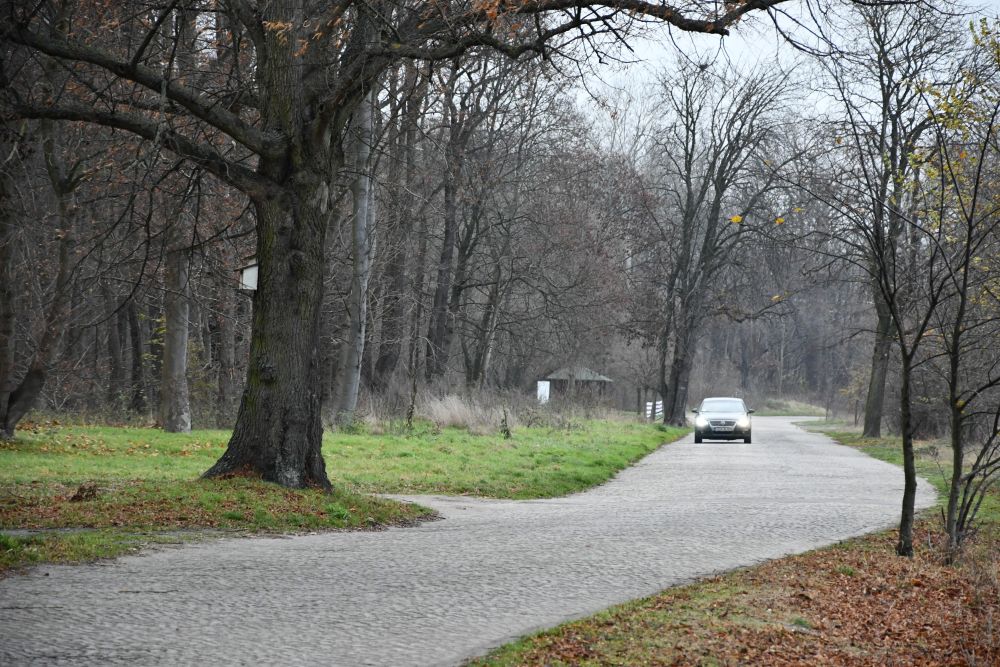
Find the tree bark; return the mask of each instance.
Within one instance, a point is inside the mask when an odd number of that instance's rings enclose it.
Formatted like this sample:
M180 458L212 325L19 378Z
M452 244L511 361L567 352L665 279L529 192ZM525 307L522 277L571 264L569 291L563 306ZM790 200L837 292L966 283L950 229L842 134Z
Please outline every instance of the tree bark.
M356 175L352 185L353 210L352 233L353 270L348 305L349 320L341 347L335 398L335 419L338 424L352 423L357 405L361 376L361 368L366 337L368 288L371 271L371 258L373 239L371 232L374 212L371 166L370 160L373 131L372 93L369 93L356 112L353 124L354 163Z
M308 204L319 200L321 185L303 173L291 179L306 184L273 201L255 202L258 234L257 253L259 264L258 286L253 298L253 325L247 382L227 451L204 476L252 475L292 488L315 486L330 488L321 451L322 437L319 340L321 308L325 268L324 247L327 219L323 208Z
M50 182L57 199L59 227L55 231L58 242L58 258L57 273L50 302L43 321L43 326L39 341L26 373L19 383L14 383L12 357L6 357L13 348L13 327L16 314L12 293L0 286L0 439L13 439L18 422L36 405L55 359L63 333L69 304L72 251L74 245L75 209L71 196L78 182L68 175L70 171L59 149L56 129L51 121L43 121L40 125L43 155ZM0 261L13 257L13 245L16 222L8 205L10 178L0 170ZM13 262L3 261L0 278L9 270L13 276Z
M863 436L871 438L881 437L881 426L883 417L885 390L892 340L891 334L892 328L892 319L880 291L876 290L875 299L877 314L877 320L873 348L870 379L865 405Z
M221 304L221 311L217 316L217 329L219 338L218 351L218 375L215 418L217 428L228 428L232 426L238 397L238 381L236 363L236 329L234 320L236 315L235 302L235 286L223 284L221 288L224 292Z
M4 165L0 165L0 424L5 423L10 395L16 387L14 354L15 348L15 327L17 315L15 295L15 237L16 215L13 206L14 185ZM10 148L5 142L2 146L6 155L10 153ZM13 437L4 431L0 437Z
M447 364L448 351L445 347L447 336L449 309L449 298L452 284L453 260L458 233L458 206L457 202L458 172L457 155L450 155L444 191L444 231L442 245L437 267L437 280L434 293L428 336L425 371L427 380L432 381L444 374Z
M384 299L381 342L373 373L373 389L385 391L398 366L406 333L407 316L406 307L410 279L407 274L407 244L413 228L414 204L414 192L417 180L416 157L420 110L427 86L426 78L417 83L418 72L415 65L407 63L407 73L403 91L408 96L401 124L402 141L396 142L399 148L393 168L403 173L397 186L396 207L396 223L390 230L392 237L382 246L389 254L386 266L386 279L388 286ZM406 164L400 171L396 165L400 159Z
M187 376L187 353L189 330L189 261L186 248L175 248L167 251L166 265L164 307L163 358L160 394L160 419L162 428L168 432L188 433L191 429L191 412Z
M123 344L120 334L118 313L116 311L116 300L105 283L102 290L105 302L108 352L110 367L110 372L107 390L107 399L109 404L113 406L117 405L125 390L125 374Z
M130 409L137 414L145 413L146 405L144 374L143 337L138 315L138 310L134 300L130 300L127 309L131 352Z
M670 368L670 377L668 386L664 388L663 404L663 423L676 426L682 426L686 424L687 414L686 405L694 354L692 342L694 336L693 325L687 324L679 330L675 343L673 356Z
M904 353L901 360L901 378L900 401L904 480L904 489L899 530L899 538L896 549L898 556L913 557L912 535L915 512L915 501L917 482L915 469L911 401L912 360Z
M27 372L15 389L10 392L0 425L0 439L13 439L18 422L34 407L47 379L51 367L56 356L67 316L69 297L69 284L71 272L71 249L74 243L70 228L62 230L58 252L59 262L53 297L45 317L43 331L33 358ZM63 210L63 214L67 215L69 211ZM62 219L68 222L68 216Z

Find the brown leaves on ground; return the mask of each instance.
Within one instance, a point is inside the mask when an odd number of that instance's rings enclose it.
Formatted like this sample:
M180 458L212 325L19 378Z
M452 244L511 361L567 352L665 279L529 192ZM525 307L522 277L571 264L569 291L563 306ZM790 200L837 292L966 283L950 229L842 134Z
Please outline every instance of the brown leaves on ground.
M785 664L881 665L886 664L931 665L997 664L1000 659L1000 637L993 635L992 620L1000 611L996 583L997 562L992 562L993 581L979 577L968 567L951 567L940 564L937 551L925 548L911 560L894 555L895 536L881 535L845 548L835 548L774 562L736 575L752 588L774 592L774 604L770 610L777 622L758 628L748 628L738 636L739 653L734 654L731 638L724 634L711 643L719 657L734 662L763 662Z
M982 543L957 566L942 565L937 548L927 547L930 537L925 526L916 535L924 546L912 560L894 555L895 534L884 533L815 552L774 561L664 593L558 629L529 640L526 651L498 655L497 664L512 665L805 665L1000 665L1000 634L992 626L1000 616L998 542Z

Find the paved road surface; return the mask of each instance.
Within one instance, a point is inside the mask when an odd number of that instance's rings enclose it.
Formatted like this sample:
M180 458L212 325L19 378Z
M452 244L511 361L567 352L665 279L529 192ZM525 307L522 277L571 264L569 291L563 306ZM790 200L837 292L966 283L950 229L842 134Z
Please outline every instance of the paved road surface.
M41 568L0 582L0 664L209 664L450 665L525 633L711 573L809 549L890 525L897 520L903 482L901 470L793 427L789 418L756 418L754 444L684 441L661 449L601 488L562 499L518 502L422 497L418 501L439 510L446 519L411 528L273 539L231 539L162 550L101 565ZM926 508L933 500L933 491L922 482L917 505Z

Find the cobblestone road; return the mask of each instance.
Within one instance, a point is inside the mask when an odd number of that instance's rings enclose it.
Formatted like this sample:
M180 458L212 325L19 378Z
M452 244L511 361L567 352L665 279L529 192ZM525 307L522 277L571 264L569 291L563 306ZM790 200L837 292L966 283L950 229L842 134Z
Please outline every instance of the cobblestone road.
M522 634L714 572L802 551L887 526L897 520L903 480L901 470L797 429L784 418L756 418L753 444L685 441L663 448L600 488L562 499L518 502L419 497L419 501L440 511L446 519L415 527L370 533L341 533L278 539L229 539L163 550L102 565L42 568L0 582L0 665L41 664L228 664L423 665L454 664ZM933 500L933 490L921 482L917 505L927 507Z

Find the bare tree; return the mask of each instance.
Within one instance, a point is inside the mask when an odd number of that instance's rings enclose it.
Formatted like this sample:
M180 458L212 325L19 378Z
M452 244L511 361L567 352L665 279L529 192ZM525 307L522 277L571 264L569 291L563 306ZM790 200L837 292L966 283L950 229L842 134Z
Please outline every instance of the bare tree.
M956 36L946 13L930 6L916 5L856 7L852 12L858 27L853 41L838 45L833 55L820 59L834 87L833 94L843 113L841 128L842 153L850 154L848 174L856 179L853 196L863 203L864 226L877 229L888 238L898 238L905 226L902 209L912 168L912 158L929 123L921 91L923 83L947 73ZM877 283L872 280L872 295L877 317L874 335L870 377L865 405L864 432L865 437L878 437L881 433L890 350L892 346L892 318Z
M651 189L656 195L657 203L648 207L641 237L636 239L646 250L643 260L648 276L646 284L650 300L653 325L648 330L659 352L659 389L664 401L664 423L685 425L688 388L695 356L695 340L709 311L709 301L724 267L738 254L753 225L774 223L759 219L762 200L777 184L773 162L778 154L777 141L782 118L776 111L789 90L786 75L758 73L739 81L723 72L688 64L677 84L664 80L663 101L670 114L669 123L656 136L652 149L653 172Z

